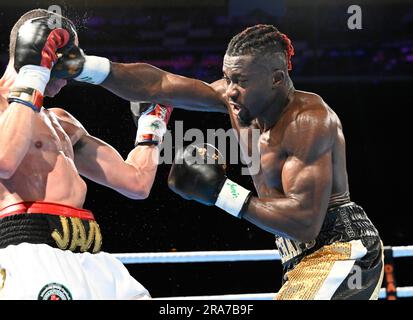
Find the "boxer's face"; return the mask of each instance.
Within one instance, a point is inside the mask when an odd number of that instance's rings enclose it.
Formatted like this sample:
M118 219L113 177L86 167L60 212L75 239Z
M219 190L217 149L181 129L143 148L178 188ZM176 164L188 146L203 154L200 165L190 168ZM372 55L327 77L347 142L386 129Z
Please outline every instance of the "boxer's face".
M253 119L258 118L271 104L274 98L272 70L260 57L250 56L231 56L225 55L223 65L224 78L227 84L226 94L232 107L234 113L243 120L244 125L249 125Z

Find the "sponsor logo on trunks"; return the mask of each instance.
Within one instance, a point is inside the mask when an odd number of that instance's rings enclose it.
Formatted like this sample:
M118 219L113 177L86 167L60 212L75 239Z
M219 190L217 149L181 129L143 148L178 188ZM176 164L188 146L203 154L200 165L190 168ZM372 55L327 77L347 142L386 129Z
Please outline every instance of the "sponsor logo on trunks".
M65 250L85 252L88 251L94 253L99 252L102 244L102 235L98 224L93 220L82 220L78 218L60 216L60 227L58 223L51 235L59 249Z
M316 243L315 240L304 243L282 237L276 237L276 243L279 253L281 260L283 264L292 259L298 256L304 252L304 250L308 250L314 247Z
M342 218L342 219L345 229L346 234L351 238L354 238L356 235L355 231L353 229L352 224L350 220L346 214L344 213L340 213Z
M50 283L46 285L40 290L40 291L38 295L38 300L73 300L70 292L66 287L61 284L57 283Z
M277 237L276 239L276 243L282 263L284 263L288 261L297 256L303 252L302 248L299 246L297 242L286 238L281 237Z

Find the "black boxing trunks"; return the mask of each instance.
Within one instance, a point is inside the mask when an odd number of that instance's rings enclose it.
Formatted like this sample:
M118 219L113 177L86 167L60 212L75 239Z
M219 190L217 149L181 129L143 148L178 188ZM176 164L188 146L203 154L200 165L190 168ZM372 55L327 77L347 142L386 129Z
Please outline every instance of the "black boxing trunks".
M16 245L24 242L35 244L46 244L52 247L75 252L87 252L96 253L100 251L102 242L102 238L99 226L96 222L91 211L72 207L65 205L37 201L35 202L23 202L10 205L0 210L0 249L12 245Z
M322 300L353 299L377 299L383 278L383 247L378 232L361 207L352 202L329 209L327 213L319 235L314 241L304 243L276 236L276 242L280 255L283 268L283 285L275 299L318 299Z

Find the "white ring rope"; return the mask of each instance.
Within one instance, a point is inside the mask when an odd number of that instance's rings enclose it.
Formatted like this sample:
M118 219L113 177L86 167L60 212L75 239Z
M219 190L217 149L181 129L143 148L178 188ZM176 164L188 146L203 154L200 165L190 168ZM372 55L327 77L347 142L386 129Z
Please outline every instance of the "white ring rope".
M114 254L115 257L125 264L146 263L181 263L204 262L220 262L243 261L280 260L280 257L277 250L241 250L239 251L209 251L187 252L170 252L148 253L134 253Z
M408 245L410 246L399 246L391 247L391 248L393 252L393 256L394 258L403 257L409 257L413 256L413 245Z
M170 297L154 298L154 300L274 300L277 293L254 293L252 294L233 294L221 295L199 296L190 296L174 297ZM413 287L402 287L397 289L397 297L400 298L413 297ZM382 299L386 298L386 291L383 287L380 291L379 298Z
M130 253L112 254L124 264L151 263L182 263L205 262L223 262L246 261L280 260L278 250L240 250L238 251L203 251L181 252L136 253ZM222 295L200 296L169 297L159 298L155 298L158 300L273 300L277 293L256 293L252 294L230 294ZM408 257L413 257L413 245L407 246L385 247L392 249L393 258ZM413 286L411 287L403 287L397 288L397 297L402 298L409 297L413 297ZM382 299L386 298L386 291L383 287L380 291L379 298Z
M238 251L203 251L181 252L170 252L148 253L130 253L112 254L124 264L151 263L182 263L205 262L223 262L246 261L280 260L278 250L240 250ZM405 257L409 257L413 256L413 245L408 246L392 247L394 258Z

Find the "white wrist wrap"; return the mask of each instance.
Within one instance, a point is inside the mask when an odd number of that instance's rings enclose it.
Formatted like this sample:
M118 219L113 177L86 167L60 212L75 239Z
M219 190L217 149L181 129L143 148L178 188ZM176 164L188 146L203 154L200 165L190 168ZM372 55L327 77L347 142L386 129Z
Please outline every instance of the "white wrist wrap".
M27 87L35 89L44 95L45 88L50 78L50 69L41 66L33 65L26 65L21 67L17 75L15 80L14 87Z
M108 75L110 71L110 63L109 59L103 57L93 56L85 56L85 61L82 72L75 79L75 80L92 84L101 84L105 80Z
M136 139L136 143L142 141L142 136L149 135L153 135L159 138L160 142L167 130L167 127L165 122L156 116L152 115L143 115L139 118L138 123L138 127Z
M239 217L239 214L250 192L250 191L246 189L234 182L227 178L220 192L215 205L236 217Z

